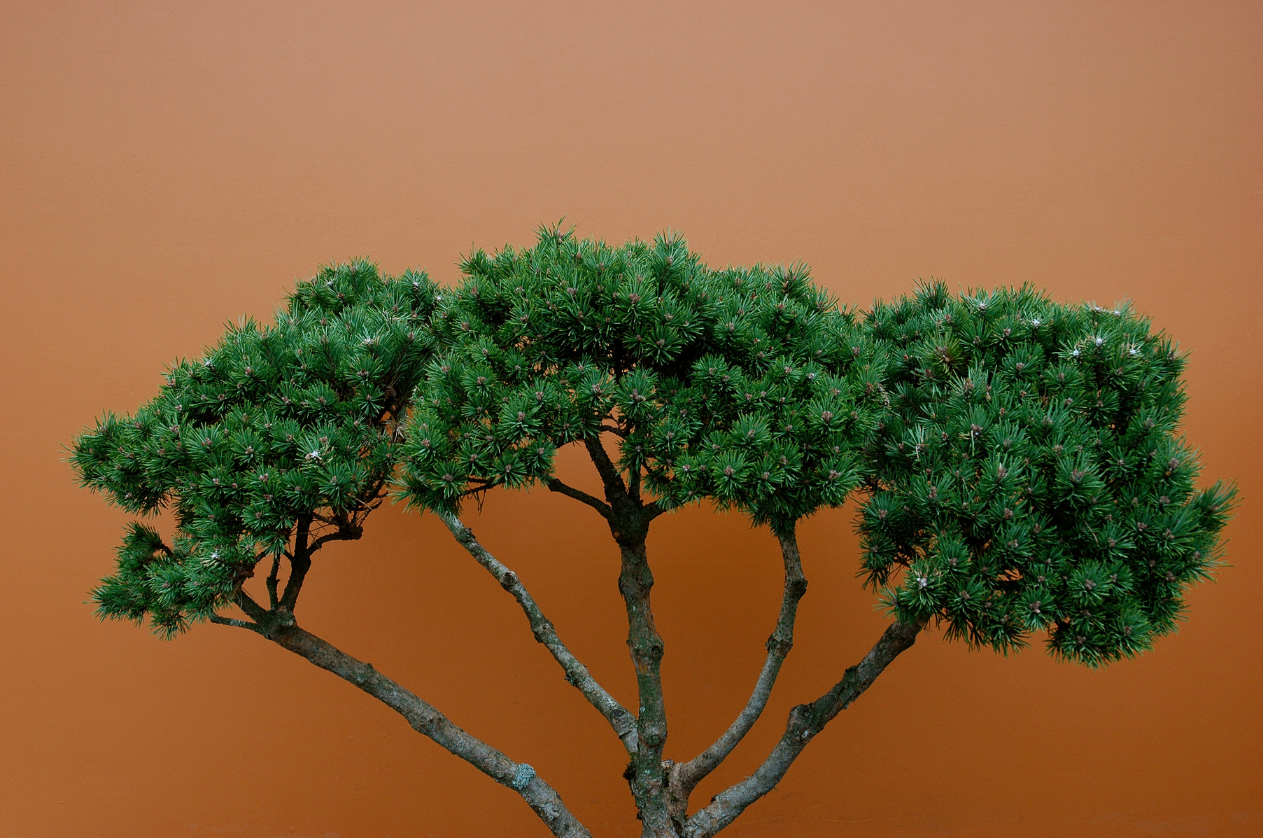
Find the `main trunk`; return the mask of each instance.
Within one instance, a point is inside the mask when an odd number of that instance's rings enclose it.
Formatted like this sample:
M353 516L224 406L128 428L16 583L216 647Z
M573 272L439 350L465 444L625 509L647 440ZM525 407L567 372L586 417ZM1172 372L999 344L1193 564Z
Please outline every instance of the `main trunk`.
M663 649L663 641L656 628L650 603L650 592L654 581L647 559L644 536L631 540L620 540L621 565L619 588L626 606L628 621L628 646L636 673L640 703L637 724L639 747L632 755L626 774L642 823L642 838L677 838L679 833L668 812L667 803L667 770L662 761L668 730L660 672Z

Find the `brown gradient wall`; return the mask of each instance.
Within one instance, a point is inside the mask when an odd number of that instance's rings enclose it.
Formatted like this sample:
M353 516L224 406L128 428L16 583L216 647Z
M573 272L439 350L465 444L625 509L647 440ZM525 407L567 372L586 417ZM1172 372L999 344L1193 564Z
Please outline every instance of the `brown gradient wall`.
M391 272L418 265L448 284L469 245L528 244L533 226L565 216L581 233L618 241L677 227L711 264L805 260L841 300L866 305L932 275L961 288L1032 281L1062 301L1129 299L1191 350L1187 435L1204 453L1205 479L1237 478L1243 498L1219 581L1191 592L1191 621L1148 656L1098 672L1055 663L1036 647L1008 660L926 637L813 743L780 787L729 830L735 836L1263 835L1263 641L1259 632L1263 403L1263 3L397 3L6 3L0 4L0 522L0 836L441 836L546 834L518 798L410 730L398 717L344 683L248 633L206 625L171 643L92 617L85 593L109 568L124 516L75 486L60 447L104 409L131 411L156 391L164 364L216 340L226 319L269 316L291 284L323 263L367 254ZM476 734L533 764L600 837L637 835L619 746L528 635L520 611L433 520L382 509L362 542L324 550L298 613L305 625L411 687ZM660 520L651 541L674 757L690 757L727 725L754 680L779 601L779 558L770 535L696 509ZM589 509L537 492L494 495L470 521L486 544L518 571L577 652L624 703L635 703L610 543ZM697 799L750 772L782 730L788 707L826 690L877 638L885 622L857 580L849 509L811 519L802 538L809 579L797 642L764 720Z

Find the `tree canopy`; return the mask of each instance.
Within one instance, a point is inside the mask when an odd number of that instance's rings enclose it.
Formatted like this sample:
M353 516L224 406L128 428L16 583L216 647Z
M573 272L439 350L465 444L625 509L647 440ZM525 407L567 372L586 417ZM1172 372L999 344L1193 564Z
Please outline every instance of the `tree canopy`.
M242 321L200 359L176 362L158 396L130 416L107 415L75 441L71 460L84 483L136 514L171 508L178 533L169 547L147 523L133 522L125 533L117 571L94 592L102 616L144 618L168 635L228 604L261 558L282 556L301 528L304 541L350 537L392 483L411 504L455 513L463 498L500 486L516 488L555 481L555 450L610 434L618 441L617 471L660 512L705 499L781 529L819 509L859 497L863 575L902 620L942 620L950 635L1003 651L1028 644L1032 632L1046 631L1051 652L1091 665L1132 655L1175 626L1186 586L1210 575L1234 493L1223 483L1197 490L1198 456L1181 437L1184 355L1129 307L1066 306L1028 287L952 294L939 282L864 314L837 304L800 265L710 268L674 233L616 246L542 227L533 248L475 251L461 263L465 281L442 294L423 273L384 278L366 261L331 267L299 285L272 326Z
M201 358L173 364L158 395L130 417L108 414L76 439L70 459L83 483L140 517L168 509L176 527L170 544L142 520L127 526L115 573L93 591L100 616L149 622L167 638L201 619L248 629L350 682L402 714L412 727L521 796L557 837L591 837L536 770L463 730L412 691L297 625L294 608L314 553L329 541L360 538L365 517L391 493L440 517L459 543L520 606L534 635L622 743L630 759L625 773L646 838L708 838L775 787L809 742L935 621L948 636L1007 653L1044 631L1052 654L1093 667L1138 654L1176 626L1186 588L1213 570L1236 489L1221 483L1198 489L1199 457L1180 435L1185 357L1130 306L1060 305L1028 286L953 294L937 281L865 313L841 305L811 280L805 265L709 268L675 233L616 246L542 227L532 248L472 252L456 287L440 290L422 273L384 277L367 261L329 267L298 286L271 326L243 320ZM666 643L655 626L647 535L656 516L699 502L739 512L775 534L785 569L782 604L747 705L711 745L691 759L666 759L667 711L660 669ZM464 499L495 489L539 485L587 504L606 518L615 541L638 694L634 713L607 691L571 650L517 575L482 545L458 517ZM821 696L792 708L783 734L757 770L689 813L690 795L738 746L762 713L793 643L798 603L808 589L795 532L799 519L856 500L861 574L895 619L862 660ZM602 480L603 499L562 482L555 472L556 452L568 444L582 445ZM269 558L266 606L243 586ZM219 613L233 605L249 619Z

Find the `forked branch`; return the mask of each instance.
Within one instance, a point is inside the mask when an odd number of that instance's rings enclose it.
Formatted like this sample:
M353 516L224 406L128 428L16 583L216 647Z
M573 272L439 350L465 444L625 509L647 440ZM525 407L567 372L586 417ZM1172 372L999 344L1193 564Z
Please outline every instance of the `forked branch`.
M794 527L790 526L784 533L777 533L784 561L785 575L782 603L776 625L766 644L767 656L747 704L730 726L710 747L690 761L673 766L670 784L673 798L682 815L692 790L727 757L753 726L765 708L784 661L793 645L793 634L798 604L807 589L807 581L803 573Z
M709 838L728 825L750 805L773 789L808 743L824 726L864 692L889 664L902 652L912 646L923 625L896 622L891 625L858 665L848 668L843 677L831 690L810 704L799 705L791 710L786 730L769 756L751 776L720 793L710 803L687 820L683 834L684 838Z
M294 553L289 557L290 565L289 577L279 603L280 607L290 612L294 610L306 576L311 566L311 557L327 543L335 541L358 540L362 535L362 527L355 517L341 512L328 521L335 529L313 539L310 525L314 516L305 516L299 520L296 531Z

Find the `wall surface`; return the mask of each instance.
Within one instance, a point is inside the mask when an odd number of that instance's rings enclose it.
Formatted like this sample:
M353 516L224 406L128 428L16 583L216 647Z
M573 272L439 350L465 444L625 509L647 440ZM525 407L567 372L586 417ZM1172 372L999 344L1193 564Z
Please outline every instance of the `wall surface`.
M711 264L805 261L840 299L865 306L933 275L960 289L1031 281L1062 301L1130 299L1191 351L1186 432L1203 453L1204 479L1236 478L1243 497L1218 582L1193 589L1188 624L1146 656L1096 672L1052 661L1037 647L1007 659L925 637L814 742L781 785L728 831L736 836L1263 835L1263 637L1258 630L1263 484L1263 3L1233 3L396 3L6 3L0 6L0 474L0 638L0 836L545 836L520 799L429 742L369 697L250 633L207 624L168 644L131 625L97 623L86 593L108 571L125 516L74 484L62 445L103 410L130 411L154 394L169 360L197 353L242 313L266 319L295 280L328 262L366 254L390 272L417 265L449 284L470 245L529 244L534 226L561 218L611 242L679 228ZM531 638L516 607L435 522L394 507L376 513L362 542L329 547L313 572L299 616L303 624L412 688L470 730L538 768L598 836L638 835L618 744ZM779 602L780 561L771 537L736 518L695 510L661 519L650 543L672 728L668 754L688 758L726 726L752 685ZM576 651L624 703L635 703L612 550L598 518L566 499L540 492L496 494L468 518L486 544L519 573ZM763 721L697 799L747 775L779 735L790 706L825 691L874 641L886 623L859 584L850 509L812 518L802 538L810 585L797 642ZM564 473L591 481L576 457Z

